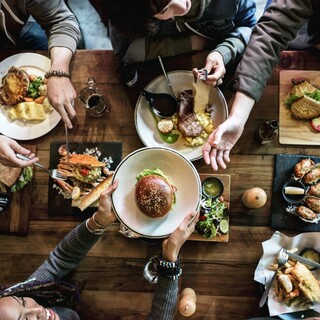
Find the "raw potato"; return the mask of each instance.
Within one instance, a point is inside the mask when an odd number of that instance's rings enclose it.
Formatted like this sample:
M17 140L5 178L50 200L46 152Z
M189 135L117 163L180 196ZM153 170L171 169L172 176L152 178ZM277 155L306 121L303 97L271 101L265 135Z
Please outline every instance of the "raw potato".
M180 297L179 305L178 306L178 310L180 314L186 317L193 315L196 310L196 295L195 291L191 288L184 288L186 289L182 290Z

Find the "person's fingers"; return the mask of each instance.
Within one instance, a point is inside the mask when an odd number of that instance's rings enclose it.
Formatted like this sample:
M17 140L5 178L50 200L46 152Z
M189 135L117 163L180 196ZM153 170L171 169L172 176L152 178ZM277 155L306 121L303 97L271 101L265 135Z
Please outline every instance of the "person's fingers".
M72 123L66 111L63 107L56 109L60 115L64 123L67 125L68 129L72 129L73 127Z
M212 149L210 153L210 163L213 170L216 171L218 170L218 166L216 156L217 158L217 151L216 149Z
M222 169L226 169L226 165L224 161L223 154L224 156L224 152L223 150L219 150L217 153L216 158L217 165L221 167Z

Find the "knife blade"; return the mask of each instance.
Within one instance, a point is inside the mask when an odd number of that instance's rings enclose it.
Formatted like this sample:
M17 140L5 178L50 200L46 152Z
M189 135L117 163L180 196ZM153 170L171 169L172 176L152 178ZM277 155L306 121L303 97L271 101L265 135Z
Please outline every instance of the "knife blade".
M309 259L303 257L297 254L292 253L286 250L285 251L288 255L288 256L292 258L309 266L311 266L320 269L320 264L316 262Z
M65 125L65 133L66 145L67 159L68 164L69 162L69 145L68 132L68 128L66 124Z

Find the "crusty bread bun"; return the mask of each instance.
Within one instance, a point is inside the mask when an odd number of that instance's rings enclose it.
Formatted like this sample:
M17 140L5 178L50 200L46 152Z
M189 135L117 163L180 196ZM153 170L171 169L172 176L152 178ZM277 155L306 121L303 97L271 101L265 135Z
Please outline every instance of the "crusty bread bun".
M0 162L0 181L8 187L12 187L16 182L22 172L22 168L15 167L11 167L4 165Z
M293 116L298 119L305 120L309 120L314 118L320 116L320 102L307 96L303 96L292 103L291 107L291 111Z
M107 177L99 184L86 195L82 197L77 200L73 201L72 206L76 206L77 207L82 211L86 209L91 206L96 206L100 197L100 194L109 187L112 181L113 172Z
M141 178L137 183L135 189L135 200L137 205L141 212L149 217L154 218L158 218L163 217L169 212L172 207L174 200L174 189L170 183L164 178L158 175L148 175Z

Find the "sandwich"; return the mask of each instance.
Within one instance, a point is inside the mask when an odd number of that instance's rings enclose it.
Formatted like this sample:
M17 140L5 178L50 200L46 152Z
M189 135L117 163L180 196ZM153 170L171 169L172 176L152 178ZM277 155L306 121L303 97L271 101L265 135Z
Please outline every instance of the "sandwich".
M290 109L294 117L300 120L310 120L320 116L320 90L315 87L308 82L304 79L292 79L292 87L290 93L290 95L284 102Z
M89 192L89 193L82 197L76 200L74 200L72 205L77 207L82 211L83 211L89 207L91 207L98 206L98 202L100 197L100 194L109 187L112 181L113 173L113 172L101 182Z
M9 188L11 192L15 192L21 190L26 184L32 180L33 176L33 168L34 167L30 166L24 168L12 167L4 165L0 162L0 182L2 182L5 186Z
M161 169L157 168L153 169L145 169L136 177L137 181L135 188L135 201L140 211L147 216L153 218L160 218L166 216L172 208L175 202L176 198L176 188L170 180L164 173Z

